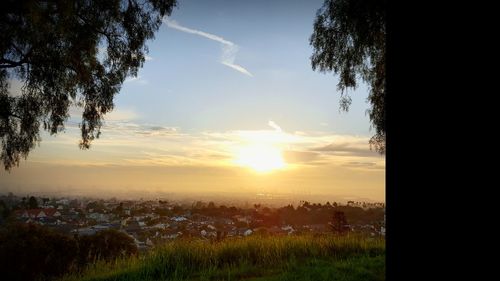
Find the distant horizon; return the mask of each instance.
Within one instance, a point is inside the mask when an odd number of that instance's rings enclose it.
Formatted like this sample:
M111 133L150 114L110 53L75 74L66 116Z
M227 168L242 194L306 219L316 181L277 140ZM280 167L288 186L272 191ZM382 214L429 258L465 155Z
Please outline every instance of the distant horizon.
M80 199L103 200L110 200L114 199L120 201L135 200L139 201L160 200L178 202L193 202L198 201L209 202L213 202L217 204L228 204L226 203L241 205L245 203L250 204L259 204L276 207L284 206L289 204L296 205L303 201L307 201L311 203L319 203L324 204L328 202L346 203L350 201L369 203L381 203L385 204L385 200L376 200L368 198L356 197L345 195L332 197L324 194L307 195L309 194L279 194L267 193L245 194L237 194L226 192L199 194L193 194L174 192L150 192L145 194L138 191L134 192L115 194L111 193L105 194L88 194L88 189L84 189L80 192L76 191L72 192L62 191L44 191L22 192L14 190L0 191L0 196L6 196L10 193L18 197L33 196L38 197L57 198Z

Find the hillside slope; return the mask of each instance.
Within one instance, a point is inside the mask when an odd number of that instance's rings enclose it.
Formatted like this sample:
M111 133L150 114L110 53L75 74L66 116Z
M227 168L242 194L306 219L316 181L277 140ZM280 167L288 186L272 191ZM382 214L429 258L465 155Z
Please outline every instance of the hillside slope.
M116 261L112 263L98 263L80 275L71 275L61 279L65 281L82 280L142 280L246 280L251 281L276 280L385 280L385 240L378 238L365 238L357 236L336 237L331 235L325 236L305 236L285 236L275 237L253 236L237 239L227 239L221 242L212 243L198 240L178 240L156 249L145 256Z

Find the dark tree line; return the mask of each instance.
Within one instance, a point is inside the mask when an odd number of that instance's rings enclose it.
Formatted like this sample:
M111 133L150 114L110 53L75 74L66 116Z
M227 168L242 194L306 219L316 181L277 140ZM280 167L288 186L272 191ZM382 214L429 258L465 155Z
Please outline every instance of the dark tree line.
M45 227L32 224L26 224L12 223L0 229L0 270L3 280L33 280L48 279L72 272L77 272L98 260L104 260L111 261L118 258L137 254L137 248L132 238L125 234L116 230L105 230L89 236L74 237L58 233Z

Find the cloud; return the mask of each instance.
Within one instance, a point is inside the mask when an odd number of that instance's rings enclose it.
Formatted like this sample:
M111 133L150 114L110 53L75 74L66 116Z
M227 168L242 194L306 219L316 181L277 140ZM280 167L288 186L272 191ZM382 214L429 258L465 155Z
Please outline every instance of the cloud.
M130 83L132 82L144 85L149 83L148 81L142 78L142 76L138 76L136 77L127 77L124 82L126 83Z
M148 55L145 55L145 60L148 61L152 61L153 59L154 58Z
M367 162L351 161L353 162L348 162L342 165L346 167L356 168L360 168L375 169L384 169L385 167L377 164L376 162Z
M381 156L377 152L370 149L367 143L352 142L348 143L332 143L324 146L318 147L311 149L311 151L321 152L325 152L331 154L341 156L351 156L370 157Z
M270 120L268 121L268 125L274 129L279 132L282 132L281 126L280 128L274 121Z
M178 132L178 128L174 127L151 126L150 126L138 126L138 127L134 132L137 134L151 136L172 135L177 134Z
M162 20L168 27L184 32L191 34L197 35L223 44L222 49L222 54L220 63L233 69L248 76L253 77L251 73L243 67L239 65L235 64L236 54L239 48L236 44L219 36L198 30L193 29L182 26L175 21L166 17Z
M102 163L106 165L173 166L180 165L193 166L234 167L234 161L241 149L248 146L257 145L271 146L280 150L285 161L291 169L306 167L310 170L314 167L334 167L355 170L369 169L372 171L385 169L385 159L375 152L369 150L368 137L364 137L345 135L339 135L323 132L304 132L299 134L284 131L278 124L271 120L267 123L271 128L264 130L248 130L185 132L177 127L142 122L139 115L131 109L117 109L106 115L99 139L94 141L91 152L77 157L70 157L70 153L80 153L76 144L79 140L79 132L78 122L74 122L74 126L66 126L67 132L53 139L44 140L44 146L55 147L64 154L60 160L48 154L37 159L39 162L54 161L66 162L70 160L72 164ZM62 151L59 147L66 147Z
M114 110L108 113L103 118L107 121L116 121L133 120L137 118L138 114L134 111L130 109L114 109Z
M131 121L136 119L140 116L137 112L132 109L120 108L116 108L104 115L104 119L105 123L104 126L108 126L110 124L122 123ZM78 124L81 120L84 109L82 107L71 105L69 109L70 119L65 127L69 128L73 127L78 128Z
M316 152L304 151L297 151L285 150L287 151L283 151L283 156L284 160L288 163L304 163L317 162L315 161L320 159L319 158L320 154Z
M377 164L374 162L359 162L353 161L355 162L349 162L345 164L345 166L360 167L369 167L374 166Z

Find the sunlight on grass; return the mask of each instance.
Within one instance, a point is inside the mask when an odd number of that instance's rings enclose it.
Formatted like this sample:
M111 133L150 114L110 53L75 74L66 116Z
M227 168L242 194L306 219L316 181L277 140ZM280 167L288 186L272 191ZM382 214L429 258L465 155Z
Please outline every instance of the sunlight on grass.
M90 268L80 276L74 275L64 277L62 280L192 280L384 280L385 272L385 239L364 238L357 236L340 237L332 236L304 236L265 237L259 236L225 240L221 242L212 243L198 240L180 240L169 243L152 251L147 256L119 260L112 263L98 263ZM294 276L301 276L305 279L294 279ZM352 279L354 275L362 279Z

